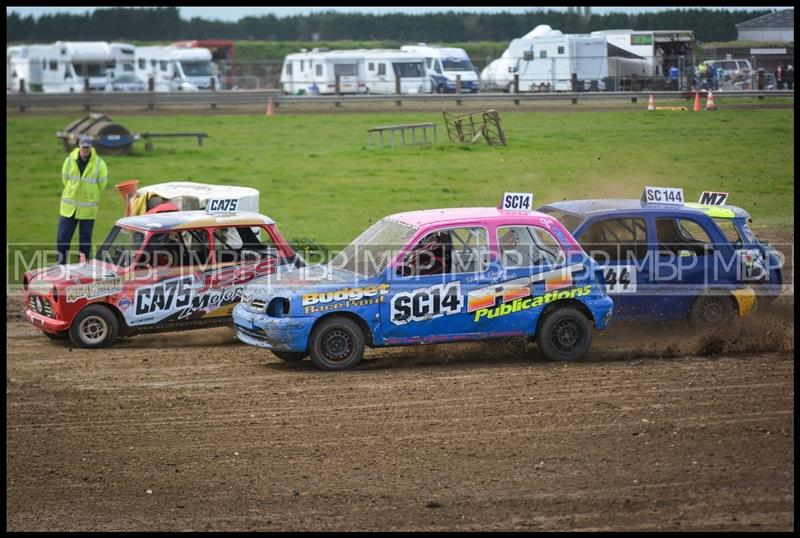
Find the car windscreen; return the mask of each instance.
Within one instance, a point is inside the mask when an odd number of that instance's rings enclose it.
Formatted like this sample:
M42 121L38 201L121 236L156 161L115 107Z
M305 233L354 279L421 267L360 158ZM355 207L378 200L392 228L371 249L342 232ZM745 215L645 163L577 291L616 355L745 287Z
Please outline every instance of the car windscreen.
M328 263L331 268L344 270L367 277L373 277L384 271L393 257L411 238L417 232L417 227L390 219L384 218L371 226L350 243Z
M213 75L213 70L211 62L181 62L181 64L183 71L186 76L209 76Z
M570 233L574 233L574 232L584 219L584 217L559 210L551 207L546 206L538 209L537 211L547 214L557 219Z
M121 227L115 225L110 231L102 246L99 248L95 257L98 260L112 264L121 267L127 267L132 263L134 255L141 246L143 242L145 234L142 232Z

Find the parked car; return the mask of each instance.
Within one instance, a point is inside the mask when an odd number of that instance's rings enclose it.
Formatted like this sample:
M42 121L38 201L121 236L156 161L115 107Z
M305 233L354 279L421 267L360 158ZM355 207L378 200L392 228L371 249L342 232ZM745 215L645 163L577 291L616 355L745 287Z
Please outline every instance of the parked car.
M121 74L111 79L110 85L112 91L127 91L139 92L146 91L147 87L139 78L132 74Z
M557 218L573 235L580 244L603 268L608 292L614 299L614 319L651 321L688 319L698 328L720 328L726 326L735 315L746 316L756 305L756 286L768 294L780 293L782 278L779 261L774 250L758 242L748 225L751 216L738 207L683 203L682 194L680 203L664 204L632 199L594 199L562 201L541 206L538 210Z
M227 205L219 215L209 212L226 204L226 200L209 200L209 210L171 211L120 218L110 231L94 259L80 263L38 269L27 272L22 281L27 319L51 339L69 338L76 347L95 348L112 345L118 337L141 333L203 328L230 324L232 307L240 300L244 284L257 277L273 273L282 268L296 268L304 262L285 241L270 218L259 213L247 212L230 213L231 205Z
M509 211L492 208L450 208L393 214L376 222L326 264L320 264L291 273L257 279L247 286L233 313L236 336L245 343L269 349L282 360L297 361L309 357L322 370L345 370L360 363L366 346L375 347L477 340L515 336L536 337L543 353L552 360L575 360L583 356L589 348L593 328L605 329L613 307L597 267L556 219L534 211Z

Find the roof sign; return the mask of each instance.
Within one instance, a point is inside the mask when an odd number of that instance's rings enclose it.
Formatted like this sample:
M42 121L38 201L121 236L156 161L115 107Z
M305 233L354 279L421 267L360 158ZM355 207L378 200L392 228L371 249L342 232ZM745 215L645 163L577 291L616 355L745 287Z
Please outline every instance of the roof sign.
M531 211L533 210L533 197L532 193L505 192L499 205L499 209L504 210Z
M719 192L703 191L699 198L698 203L704 205L723 205L727 202L728 193L723 192Z
M206 205L206 213L217 215L228 215L235 214L238 208L239 200L238 198L211 198Z
M683 205L685 200L682 188L671 188L646 186L641 197L641 201L647 204Z

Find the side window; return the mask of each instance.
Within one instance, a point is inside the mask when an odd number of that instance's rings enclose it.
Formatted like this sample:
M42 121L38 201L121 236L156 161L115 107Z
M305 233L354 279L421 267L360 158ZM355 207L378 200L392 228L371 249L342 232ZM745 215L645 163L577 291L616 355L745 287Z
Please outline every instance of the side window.
M564 54L565 52L565 47L563 46L558 46L557 54Z
M57 71L58 69L58 62L54 60L50 60L49 63L49 70L53 71Z
M222 227L214 230L214 247L217 263L238 263L244 260L250 260L276 256L277 252L268 233L260 227L240 226L242 227Z
M715 221L723 232L727 240L737 248L741 248L742 244L742 239L737 229L734 224L733 220L729 219L715 219Z
M300 60L300 71L303 72L304 70L304 60Z
M286 64L285 71L286 75L292 76L291 75L293 74L292 63L290 62Z
M547 51L545 50L541 50L540 53L540 58L547 58Z
M162 71L166 72L168 69L168 62L163 60L159 62L159 63L161 71Z
M565 256L560 244L548 231L542 228L530 226L508 226L497 228L497 237L503 266L507 269L543 265L556 265L564 262Z
M321 64L316 64L315 67L315 72L316 76L322 76L323 69L323 65Z
M485 271L488 265L488 235L485 228L477 227L463 227L435 231L428 234L419 241L406 257L400 269L402 276L422 276L467 273L480 272Z
M707 248L712 242L707 233L697 222L688 219L670 218L661 218L656 220L657 239L660 250L671 252L680 256L693 254L700 255L706 254Z
M531 49L523 52L523 60L526 61L531 61L535 58L534 57L533 49Z
M375 63L373 62L369 62L368 65L368 71L374 71L375 69Z
M386 64L382 63L381 63L379 64L378 65L378 75L385 75L386 73Z
M173 268L183 266L185 261L188 266L188 261L184 260L187 252L183 239L183 233L178 231L153 234L147 244L144 254L143 264L148 264L157 269Z
M425 60L427 69L428 68L429 70L432 66L433 59L431 58L426 58Z
M139 59L138 60L138 68L144 70L146 67L146 60L142 58L141 58Z
M436 73L440 74L444 73L443 72L442 66L440 60L436 59L438 60L435 60L435 69Z
M579 242L587 253L601 263L612 261L624 261L645 258L647 251L647 233L644 219L606 219L591 224L581 235Z
M181 232L181 239L185 248L185 252L182 257L183 266L205 267L211 264L210 254L208 246L210 243L207 231L202 229L197 230L185 230Z

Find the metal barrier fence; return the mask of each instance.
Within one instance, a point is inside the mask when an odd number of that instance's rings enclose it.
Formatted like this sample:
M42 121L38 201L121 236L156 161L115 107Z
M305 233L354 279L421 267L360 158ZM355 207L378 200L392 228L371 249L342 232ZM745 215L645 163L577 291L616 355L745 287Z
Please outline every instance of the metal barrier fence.
M199 107L252 106L265 107L271 98L276 107L283 103L290 104L325 103L333 105L349 103L392 102L396 104L428 102L446 104L454 103L458 105L465 103L482 105L486 103L502 101L518 105L523 102L546 101L569 101L574 104L580 101L613 100L647 100L652 93L660 101L666 99L686 99L691 97L692 93L684 91L669 91L651 92L647 91L595 92L505 93L382 95L333 95L329 96L311 95L294 96L284 95L278 90L226 90L214 92L210 91L183 92L127 92L111 93L99 92L56 94L7 94L7 109L17 109L24 111L30 108L49 107L70 107L109 110L115 107L144 107L152 109L170 107ZM794 97L794 90L724 91L724 97L749 98Z

